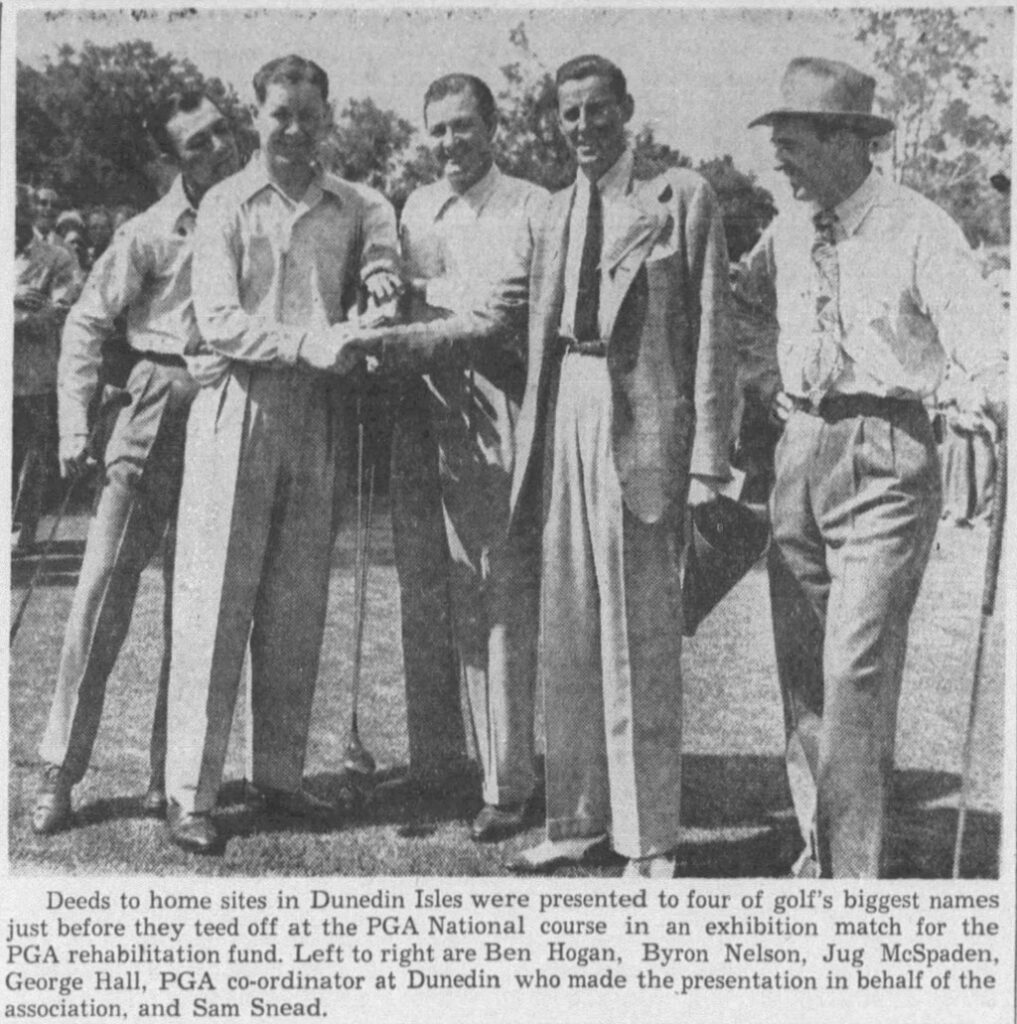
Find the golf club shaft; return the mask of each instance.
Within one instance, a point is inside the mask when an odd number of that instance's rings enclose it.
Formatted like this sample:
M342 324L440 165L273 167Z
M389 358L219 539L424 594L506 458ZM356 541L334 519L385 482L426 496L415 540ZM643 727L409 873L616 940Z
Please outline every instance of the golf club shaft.
M997 455L992 517L986 559L986 564L979 627L975 653L971 694L962 754L961 783L958 807L958 816L952 867L952 879L959 879L960 873L968 803L974 728L977 714L985 640L989 619L993 615L1002 548L1002 539L1006 516L1007 462L1007 446L1005 434L1001 434Z
M87 459L96 457L95 447L107 417L130 403L132 399L126 390L109 386L103 390L102 400L94 423L86 440L81 456L81 466L77 475L70 481L41 553L37 564L11 624L8 643L13 643L30 600L47 562L57 533L61 525L72 496L77 492L82 480L89 476Z

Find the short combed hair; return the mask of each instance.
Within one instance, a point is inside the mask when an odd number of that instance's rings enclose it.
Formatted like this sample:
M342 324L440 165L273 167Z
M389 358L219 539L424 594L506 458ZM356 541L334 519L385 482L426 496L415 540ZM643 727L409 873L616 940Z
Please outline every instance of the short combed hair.
M274 83L283 82L294 85L307 83L318 89L324 101L327 101L329 92L329 80L325 71L314 62L293 53L270 61L261 67L254 76L253 85L257 103L264 104L268 86Z
M559 67L555 76L555 84L558 89L564 82L579 80L594 76L606 79L613 94L619 103L624 103L628 95L626 77L619 67L609 60L599 55L587 54L571 59Z
M438 78L429 85L425 93L423 106L425 119L428 105L451 95L470 93L476 102L479 114L488 128L493 128L497 125L498 113L494 97L488 85L479 77L463 73L451 73Z
M171 94L158 107L154 117L147 127L152 137L162 152L174 159L178 157L175 141L168 129L169 123L180 113L190 113L196 110L206 101L207 97L201 90L192 89Z

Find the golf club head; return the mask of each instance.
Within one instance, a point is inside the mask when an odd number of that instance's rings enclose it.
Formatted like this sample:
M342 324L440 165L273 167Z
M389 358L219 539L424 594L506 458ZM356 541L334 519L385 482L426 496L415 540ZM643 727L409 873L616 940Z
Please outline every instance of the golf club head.
M364 776L373 775L376 769L376 761L367 749L362 743L357 735L353 735L345 750L343 764L344 768L352 774Z

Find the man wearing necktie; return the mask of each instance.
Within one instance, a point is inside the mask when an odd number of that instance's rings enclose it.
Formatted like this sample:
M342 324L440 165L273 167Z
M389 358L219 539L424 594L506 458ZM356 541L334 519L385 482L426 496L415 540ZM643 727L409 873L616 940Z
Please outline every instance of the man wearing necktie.
M705 180L686 170L670 170L648 181L637 181L625 130L634 110L622 71L601 56L583 56L563 64L556 76L559 125L578 163L576 183L553 197L534 251L529 283L530 331L527 387L519 422L512 503L514 528L543 496L540 672L545 694L547 839L509 865L518 871L541 871L582 859L606 842L628 860L627 875L671 877L679 838L681 711L680 639L682 610L678 566L682 520L692 475L691 501L710 500L727 475L734 369L727 315L727 259L719 209Z
M733 403L734 361L728 321L727 256L719 208L707 183L693 172L672 169L648 181L636 180L625 130L634 108L622 71L601 56L583 56L567 62L557 73L558 120L578 164L576 183L552 196L535 232L528 268L518 265L470 313L379 331L382 361L488 349L494 336L509 336L528 306L528 353L525 389L516 429L508 531L516 536L543 530L538 669L545 696L547 839L509 864L514 870L537 873L582 860L609 841L636 876L671 876L679 837L681 706L680 643L682 617L678 562L685 502L710 500L729 475L728 448ZM367 331L361 343L379 340Z
M984 282L959 228L938 207L872 169L871 140L894 129L892 122L871 113L875 80L838 61L798 57L784 75L780 106L751 123L770 125L778 163L798 200L771 224L737 273L736 295L778 327L770 382L788 419L776 452L770 580L778 670L785 707L788 777L805 847L792 873L800 877L881 877L885 871L885 821L909 618L921 584L939 515L940 481L935 442L922 402L938 386L948 354L963 368L971 403L1001 421L1005 416L1006 371L1001 308Z

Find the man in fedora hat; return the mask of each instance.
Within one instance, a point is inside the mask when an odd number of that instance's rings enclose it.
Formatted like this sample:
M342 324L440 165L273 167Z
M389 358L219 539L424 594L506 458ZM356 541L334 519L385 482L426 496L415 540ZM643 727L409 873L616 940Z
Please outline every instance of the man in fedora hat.
M928 558L939 514L940 486L935 443L922 400L937 387L949 356L963 369L969 401L1001 422L1005 415L1005 357L1000 306L986 286L959 227L936 205L873 170L870 158L872 140L894 129L891 122L872 113L875 81L842 62L798 57L784 74L779 105L751 123L770 126L779 169L787 175L796 202L782 210L739 269L736 292L749 306L777 323L771 390L787 421L776 452L770 580L778 670L785 707L788 774L806 849L794 869L799 876L880 877L885 871L885 817L908 624Z

